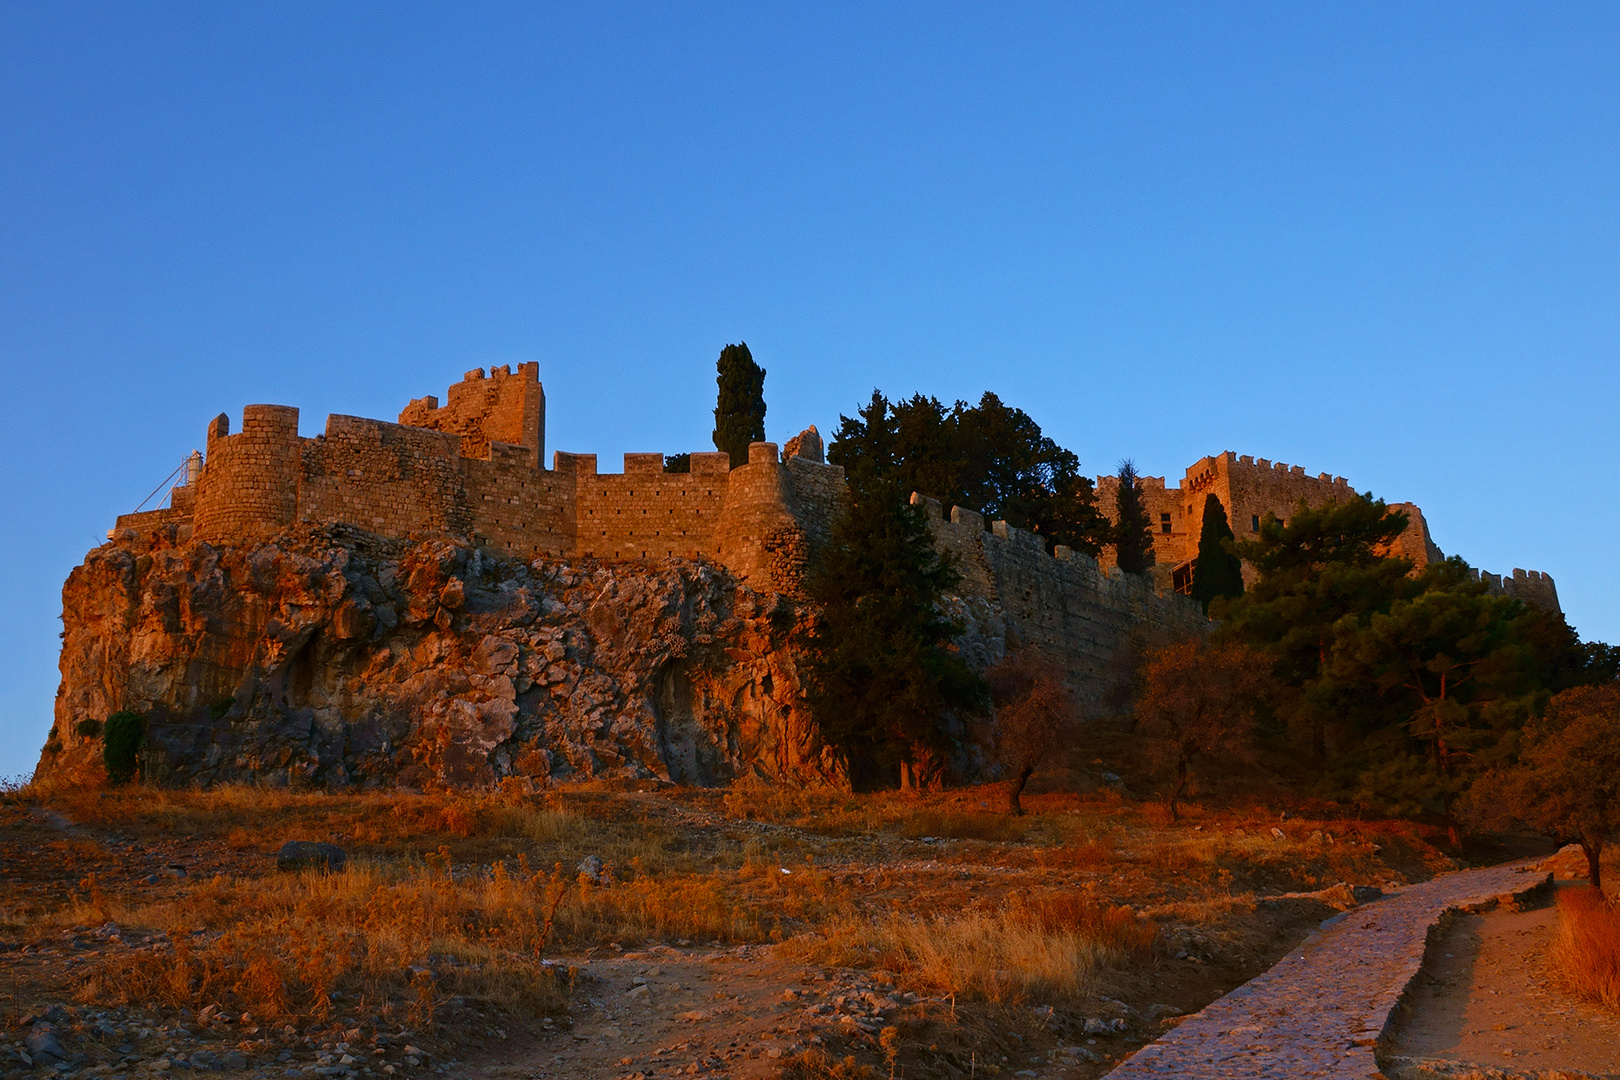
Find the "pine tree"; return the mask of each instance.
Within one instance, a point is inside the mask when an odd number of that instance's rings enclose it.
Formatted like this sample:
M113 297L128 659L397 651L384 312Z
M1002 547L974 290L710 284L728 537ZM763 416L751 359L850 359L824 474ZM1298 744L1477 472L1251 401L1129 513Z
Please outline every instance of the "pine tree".
M1197 555L1194 563L1191 593L1208 614L1211 601L1218 597L1239 597L1244 591L1241 561L1232 549L1235 539L1226 512L1217 495L1209 493L1206 498Z
M977 708L986 699L983 681L950 645L959 628L941 613L937 603L958 577L934 547L925 517L894 481L859 473L851 478L848 503L806 585L820 616L806 636L809 658L806 668L807 696L822 738L845 755L852 782L864 787L890 784L897 766L916 776L947 746L942 722L950 710Z
M1081 473L1078 457L1043 434L1038 424L1023 411L1007 406L995 394L985 393L976 406L960 401L948 408L937 399L920 395L891 404L876 390L869 405L860 409L856 418L844 416L828 450L828 462L847 468L871 466L880 474L895 480L904 491L916 491L940 500L946 506L959 505L1018 528L1036 532L1051 546L1062 544L1095 557L1111 538L1110 525L1096 507L1092 482Z
M1116 498L1117 518L1114 527L1114 542L1116 546L1116 560L1120 568L1129 573L1145 574L1155 561L1150 518L1142 503L1138 475L1131 460L1121 461L1117 475L1119 482Z
M767 372L755 363L746 343L727 344L721 352L717 364L717 403L714 413L716 426L712 438L717 449L728 453L732 468L747 464L749 443L764 440L766 407L762 389Z

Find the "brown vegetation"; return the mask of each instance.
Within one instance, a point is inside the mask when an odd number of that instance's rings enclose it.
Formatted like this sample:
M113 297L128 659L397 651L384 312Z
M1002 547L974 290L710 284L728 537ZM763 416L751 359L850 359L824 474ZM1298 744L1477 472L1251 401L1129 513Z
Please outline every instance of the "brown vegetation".
M1568 988L1579 997L1597 1003L1620 1015L1620 910L1596 888L1564 890L1558 897L1559 927L1552 951L1552 959L1555 969Z
M1023 652L1010 654L986 673L995 710L996 751L1002 763L1012 771L1013 779L1009 789L1009 808L1013 814L1022 815L1021 795L1035 770L1071 746L1078 732L1078 717L1073 697L1060 667L1035 655Z
M1188 788L1190 762L1199 757L1242 758L1250 755L1250 741L1258 709L1271 688L1270 664L1259 652L1242 645L1213 645L1202 639L1192 639L1151 651L1143 670L1143 686L1136 713L1142 732L1155 742L1161 757L1174 770L1174 780L1167 799L1173 821L1179 818L1178 803Z
M1470 793L1470 815L1477 824L1496 826L1526 825L1562 841L1579 843L1587 857L1589 880L1595 889L1602 890L1601 857L1606 841L1620 829L1620 683L1569 688L1553 697L1544 717L1532 721L1526 728L1520 762L1516 766L1487 774Z

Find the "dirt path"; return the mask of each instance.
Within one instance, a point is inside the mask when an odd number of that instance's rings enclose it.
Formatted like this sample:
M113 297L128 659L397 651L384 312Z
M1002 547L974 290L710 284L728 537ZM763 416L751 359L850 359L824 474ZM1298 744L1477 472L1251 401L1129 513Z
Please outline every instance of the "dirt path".
M806 1004L829 1011L825 984L806 988L805 972L759 948L692 951L660 946L581 965L572 1027L543 1040L491 1051L468 1069L473 1076L539 1078L695 1075L721 1072L738 1080L771 1075L782 1056L828 1041L816 1016L806 1014Z
M1384 1071L1393 1077L1431 1077L1484 1065L1512 1074L1541 1076L1549 1069L1572 1075L1620 1076L1620 1019L1562 993L1548 976L1546 956L1557 927L1557 910L1549 900L1528 910L1501 910L1458 916L1431 946L1427 960L1392 1033Z
M1525 863L1449 874L1406 888L1381 901L1328 920L1320 933L1311 937L1270 970L1221 998L1107 1074L1110 1080L1171 1076L1191 1080L1263 1077L1281 1080L1363 1080L1378 1073L1373 1050L1398 1000L1423 963L1427 931L1448 911L1489 902L1498 896L1527 893L1551 876L1527 872Z

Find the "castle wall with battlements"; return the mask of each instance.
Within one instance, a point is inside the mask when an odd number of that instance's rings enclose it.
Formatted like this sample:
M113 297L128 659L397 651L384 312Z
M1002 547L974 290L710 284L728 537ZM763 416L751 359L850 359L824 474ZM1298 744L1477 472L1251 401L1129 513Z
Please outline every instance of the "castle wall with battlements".
M1167 487L1164 477L1142 477L1139 485L1153 531L1156 579L1164 586L1183 591L1190 585L1191 563L1196 558L1207 495L1215 494L1225 509L1235 538L1240 542L1256 539L1262 522L1270 515L1285 521L1301 502L1314 509L1335 501L1345 501L1356 494L1345 478L1324 473L1311 476L1300 466L1225 452L1195 461L1176 487ZM1412 560L1417 571L1445 557L1431 539L1424 515L1414 503L1392 503L1390 507L1408 513L1408 527L1392 546L1393 552ZM1106 475L1097 479L1098 508L1113 521L1117 521L1118 478ZM1113 549L1105 549L1101 558L1105 568L1117 565ZM1245 581L1253 582L1254 570L1245 564Z
M693 452L688 473L666 473L661 453L625 453L621 473L598 472L596 455L556 452L550 469L543 467L544 397L536 364L474 372L450 388L445 405L432 396L411 401L397 423L333 414L319 436L300 437L297 408L249 404L237 433L223 413L208 426L206 459L195 485L175 488L169 509L119 517L118 529L172 528L213 544L260 542L300 524L342 523L394 538L459 537L514 555L621 560L675 558L711 560L759 591L799 595L814 552L826 539L844 491L843 469L824 463L820 436L813 427L789 442L786 457L773 442L754 443L747 463L732 469L725 453ZM1142 478L1144 502L1155 527L1156 576L1149 580L1119 573L1110 550L1098 562L1061 548L1048 555L1041 539L957 507L949 515L925 498L937 542L958 558L962 596L994 606L1024 640L1061 658L1074 674L1098 671L1131 628L1180 632L1203 624L1196 607L1179 595L1189 582L1207 493L1218 495L1240 540L1252 537L1267 514L1284 518L1302 501L1313 507L1353 494L1345 479L1225 452L1196 462L1175 489L1154 477ZM1441 556L1417 507L1403 503L1413 522L1395 547L1420 567ZM1550 576L1519 572L1492 587L1537 603L1558 603ZM1099 504L1112 514L1117 479L1099 477Z

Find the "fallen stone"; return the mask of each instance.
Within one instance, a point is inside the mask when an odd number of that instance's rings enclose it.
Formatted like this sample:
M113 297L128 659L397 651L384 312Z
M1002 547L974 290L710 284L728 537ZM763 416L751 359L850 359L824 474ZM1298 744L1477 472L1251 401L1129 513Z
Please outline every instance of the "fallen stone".
M55 1024L42 1020L33 1024L24 1040L24 1046L34 1061L48 1065L52 1065L68 1056L60 1041L59 1030Z

